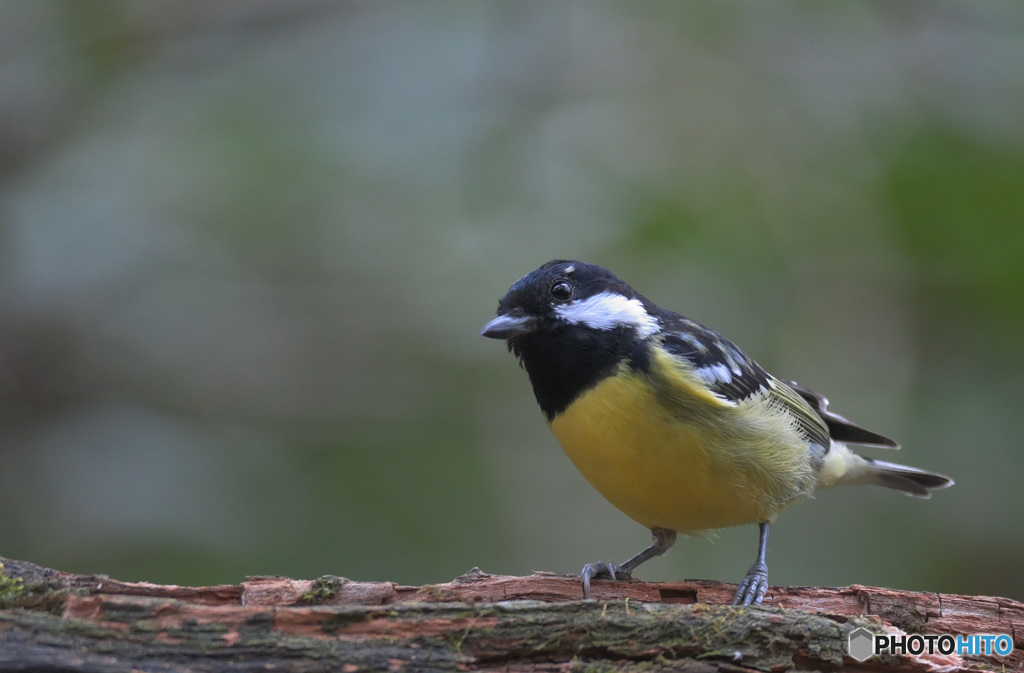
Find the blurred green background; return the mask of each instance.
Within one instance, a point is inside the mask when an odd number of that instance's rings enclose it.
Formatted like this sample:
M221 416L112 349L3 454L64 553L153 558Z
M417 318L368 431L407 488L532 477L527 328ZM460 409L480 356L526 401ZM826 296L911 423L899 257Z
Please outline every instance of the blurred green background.
M585 561L626 558L648 543L648 533L591 491L547 432L524 374L501 344L477 336L510 283L552 257L580 258L610 267L648 297L726 333L769 369L829 395L836 411L903 442L902 453L866 452L954 476L958 485L924 502L879 489L838 489L783 513L773 530L768 560L773 584L866 584L1024 599L1024 451L1024 7L1024 3L916 2L330 2L313 0L5 1L0 9L0 554L74 571L174 583L236 582L251 574L322 575L416 583L446 581L476 565L493 573L577 572ZM738 581L754 559L755 525L682 542L637 573L645 579L705 578Z

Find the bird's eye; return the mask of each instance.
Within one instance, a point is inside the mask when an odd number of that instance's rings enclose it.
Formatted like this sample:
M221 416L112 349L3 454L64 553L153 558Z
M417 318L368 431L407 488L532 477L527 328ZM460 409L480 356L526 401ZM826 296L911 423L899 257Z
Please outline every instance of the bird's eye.
M570 299L572 295L572 288L568 282L564 281L557 281L550 287L550 294L555 300L562 301Z

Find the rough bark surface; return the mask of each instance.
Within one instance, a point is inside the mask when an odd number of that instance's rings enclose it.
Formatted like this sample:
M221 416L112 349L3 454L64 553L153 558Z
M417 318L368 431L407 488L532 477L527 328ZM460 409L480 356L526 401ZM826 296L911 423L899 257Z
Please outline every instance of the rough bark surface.
M415 587L386 582L359 582L337 577L303 580L255 576L238 585L188 587L122 582L101 576L74 575L0 557L0 671L85 671L98 673L140 671L451 671L730 671L920 671L1021 670L1024 666L1024 604L1007 599L907 592L860 586L840 588L771 588L764 607L739 608L729 605L735 586L707 581L596 583L589 600L583 600L576 577L548 574L516 577L488 575L476 569L448 583ZM860 664L847 654L848 633L862 626L876 633L971 634L1010 634L1015 648L1009 656L875 656Z

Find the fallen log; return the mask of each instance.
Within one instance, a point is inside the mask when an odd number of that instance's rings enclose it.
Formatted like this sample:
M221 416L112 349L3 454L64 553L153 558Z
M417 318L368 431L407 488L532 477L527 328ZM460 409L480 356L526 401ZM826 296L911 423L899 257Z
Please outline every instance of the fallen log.
M906 671L1018 670L1024 668L1024 604L1009 599L910 592L853 585L841 588L773 587L760 608L729 606L735 586L711 581L594 583L590 598L584 601L577 577L542 573L524 577L490 575L475 569L447 583L409 587L391 582L363 582L330 576L309 580L254 576L237 585L194 587L125 582L98 575L74 575L0 557L0 672L29 670L98 672L187 670L196 672L289 671L561 671L565 670L642 671L674 670L697 671ZM850 634L862 628L874 634L1008 634L1014 645L1008 656L960 654L879 654L858 662L847 650Z

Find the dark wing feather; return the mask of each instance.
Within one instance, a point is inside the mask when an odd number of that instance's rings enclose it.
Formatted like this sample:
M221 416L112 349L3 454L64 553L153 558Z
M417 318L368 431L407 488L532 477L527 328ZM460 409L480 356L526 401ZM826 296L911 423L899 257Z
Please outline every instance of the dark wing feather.
M673 355L686 359L693 366L693 372L713 393L733 403L739 402L759 393L768 391L771 377L756 363L725 338L715 332L686 319L678 319L672 327L661 332L661 343L664 349Z
M829 428L818 412L808 404L805 398L796 391L786 382L773 377L771 384L772 392L775 398L785 404L788 410L792 413L801 429L807 436L810 442L821 447L817 450L821 457L830 450L831 443L831 437Z
M884 448L899 449L900 445L892 439L865 429L851 422L845 418L827 409L829 402L824 396L817 393L792 381L786 381L787 385L813 407L818 416L824 421L832 438L840 442Z
M830 445L829 430L825 421L803 395L796 392L787 383L774 378L731 342L716 332L685 318L673 316L670 322L663 317L662 322L667 325L660 337L663 348L675 356L684 358L692 365L694 374L716 395L735 404L757 395L769 394L790 412L810 443L820 445L822 454L827 452Z

